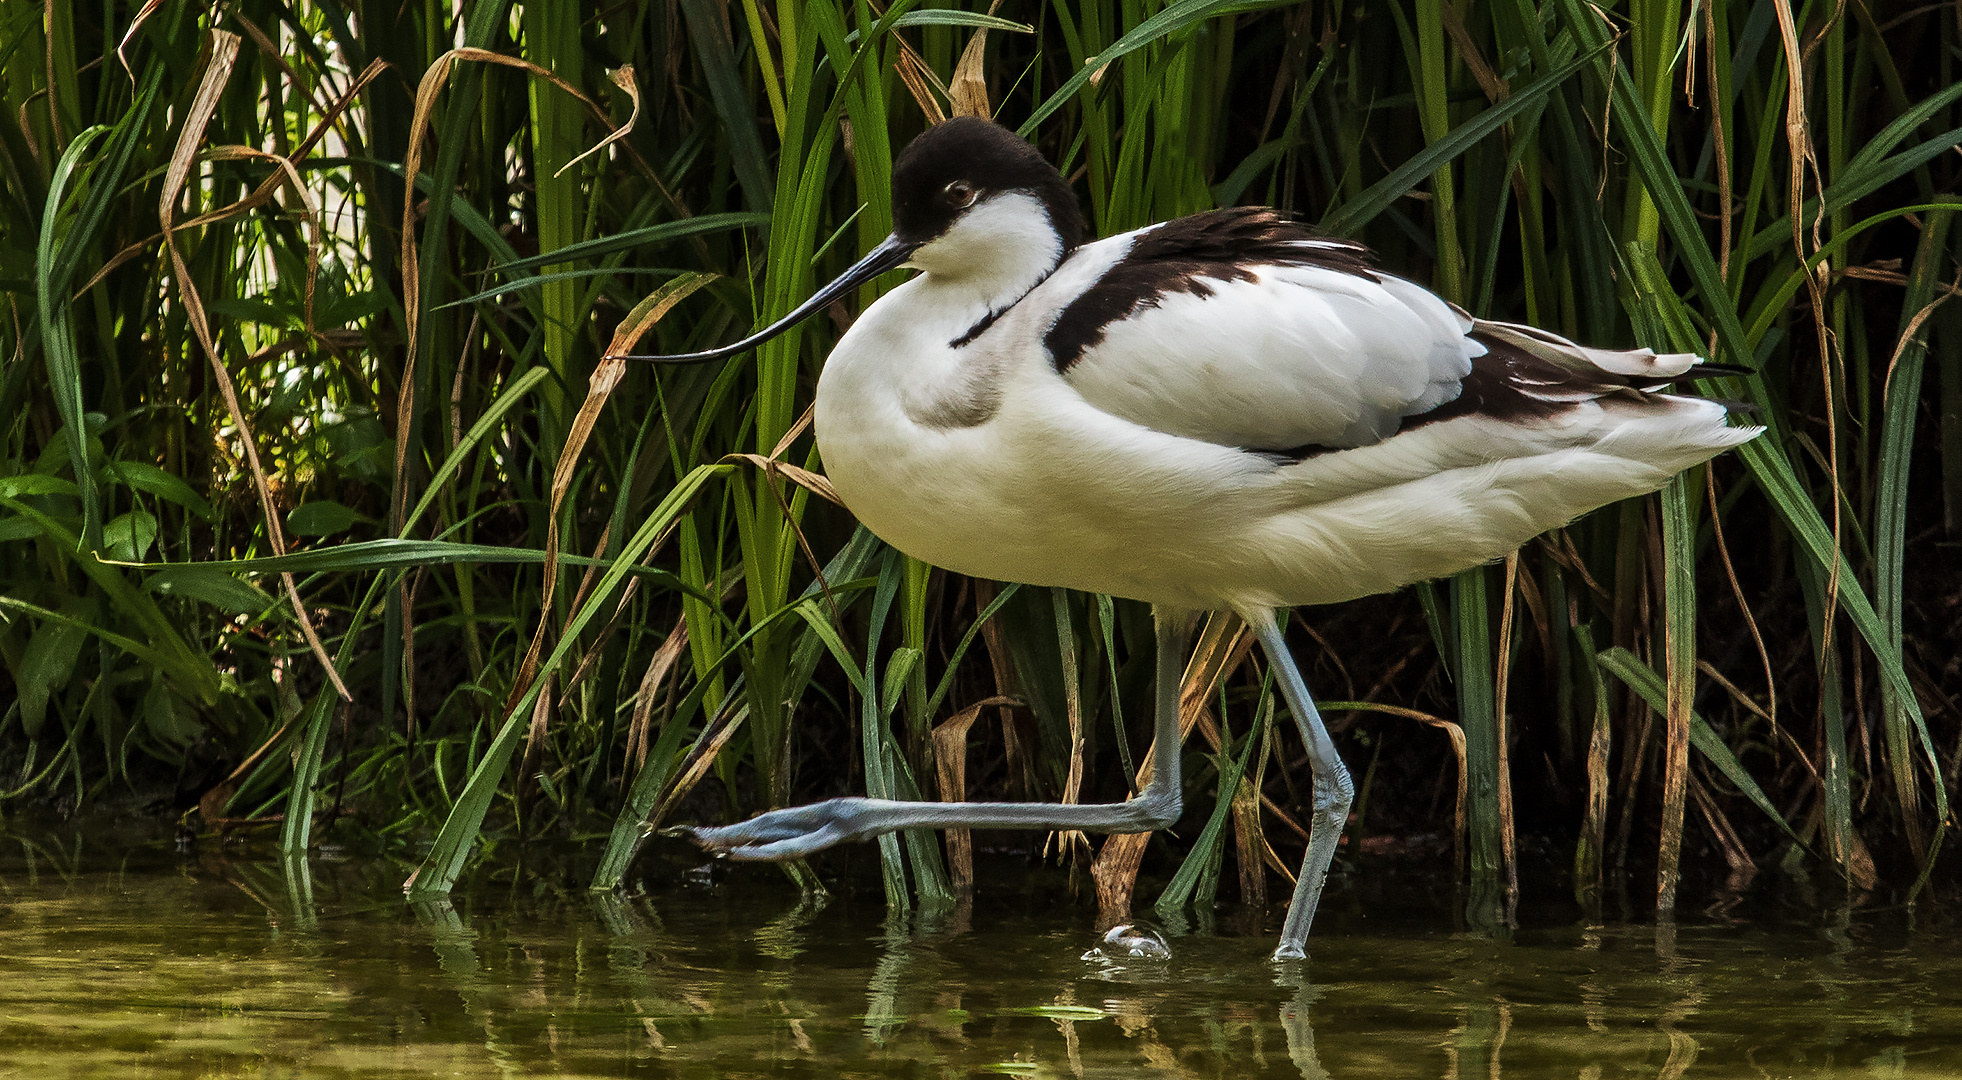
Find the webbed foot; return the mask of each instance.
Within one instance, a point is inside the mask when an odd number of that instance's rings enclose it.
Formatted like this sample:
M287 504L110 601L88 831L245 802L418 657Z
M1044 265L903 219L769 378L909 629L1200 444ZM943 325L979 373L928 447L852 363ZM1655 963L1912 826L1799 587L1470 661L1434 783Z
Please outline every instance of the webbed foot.
M841 798L808 805L769 811L748 820L728 826L677 826L661 831L665 834L687 838L715 856L738 861L783 861L800 858L843 842L868 838L879 831L866 828L865 798Z

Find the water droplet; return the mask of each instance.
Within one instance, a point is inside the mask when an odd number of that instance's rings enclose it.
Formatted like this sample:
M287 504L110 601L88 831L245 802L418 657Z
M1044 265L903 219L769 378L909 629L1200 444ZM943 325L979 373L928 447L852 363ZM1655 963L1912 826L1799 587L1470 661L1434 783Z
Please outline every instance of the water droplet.
M1081 960L1108 962L1125 959L1165 960L1170 958L1171 951L1161 931L1145 923L1130 923L1114 926L1104 935L1103 944L1084 953Z
M1146 923L1121 924L1110 929L1104 937L1105 944L1122 955L1137 958L1168 959L1172 954L1162 932Z

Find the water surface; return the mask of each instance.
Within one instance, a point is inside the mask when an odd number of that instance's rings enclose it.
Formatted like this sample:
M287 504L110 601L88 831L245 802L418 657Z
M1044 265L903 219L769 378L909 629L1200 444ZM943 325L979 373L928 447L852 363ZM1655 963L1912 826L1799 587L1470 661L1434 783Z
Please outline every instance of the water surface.
M730 873L717 884L651 886L638 896L587 895L572 876L485 871L451 904L408 906L399 896L406 867L378 860L320 860L296 874L262 852L211 850L179 855L162 842L123 850L0 836L0 1075L155 1077L631 1076L1098 1077L1929 1077L1962 1075L1962 939L1894 910L1739 923L1704 918L1671 928L1564 921L1493 935L1459 933L1425 908L1399 917L1333 889L1306 964L1269 962L1276 913L1226 932L1174 934L1169 961L1086 961L1100 937L1089 907L1010 868L985 874L973 907L888 920L876 893L806 904L771 874Z

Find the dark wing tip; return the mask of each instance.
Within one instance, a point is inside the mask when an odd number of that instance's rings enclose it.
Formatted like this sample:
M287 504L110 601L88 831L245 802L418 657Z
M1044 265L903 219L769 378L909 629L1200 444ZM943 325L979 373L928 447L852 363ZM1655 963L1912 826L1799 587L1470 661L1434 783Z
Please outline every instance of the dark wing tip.
M1706 362L1694 365L1688 372L1677 378L1686 379L1697 379L1721 376L1745 376L1757 374L1757 369L1741 364Z
M1629 384L1639 390L1652 391L1680 382L1687 382L1727 376L1745 376L1757 374L1756 369L1742 365L1702 361L1695 364L1683 373L1666 377L1630 378Z

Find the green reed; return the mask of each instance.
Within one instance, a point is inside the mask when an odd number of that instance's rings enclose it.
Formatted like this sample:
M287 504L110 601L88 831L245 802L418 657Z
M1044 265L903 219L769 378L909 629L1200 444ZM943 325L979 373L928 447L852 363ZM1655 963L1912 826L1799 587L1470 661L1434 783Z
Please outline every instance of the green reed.
M1295 636L1362 784L1352 837L1450 830L1481 922L1517 892L1521 827L1573 851L1575 895L1597 908L1612 877L1675 905L1683 873L1817 862L1857 887L1919 888L1943 843L1957 751L1953 547L1962 524L1962 309L1955 306L1955 20L1837 4L1418 0L1361 7L1191 0L982 5L784 0L583 9L479 0L455 20L443 6L326 2L90 7L0 0L0 292L0 661L14 690L0 724L0 807L142 801L229 831L279 820L282 846L304 852L322 829L428 850L415 892L445 893L481 843L604 834L599 887L623 880L643 822L729 816L855 790L897 797L1122 798L1147 755L1151 622L1135 603L957 579L886 549L827 500L804 410L837 324L821 318L744 358L693 369L605 368L616 339L658 352L710 345L783 313L888 231L892 153L974 84L1071 176L1100 235L1231 202L1268 202L1377 248L1383 261L1485 317L1526 320L1590 342L1695 351L1756 369L1703 390L1750 406L1767 435L1645 500L1605 510L1441 587L1302 616L1353 633ZM1231 849L1245 898L1297 857L1302 756L1234 622L1214 621L1187 676L1192 819L1167 858L1130 839L1055 844L1089 865L1106 906L1128 906L1141 869L1168 881L1168 911L1212 898ZM879 844L888 903L940 905L973 877L970 848L915 834Z

